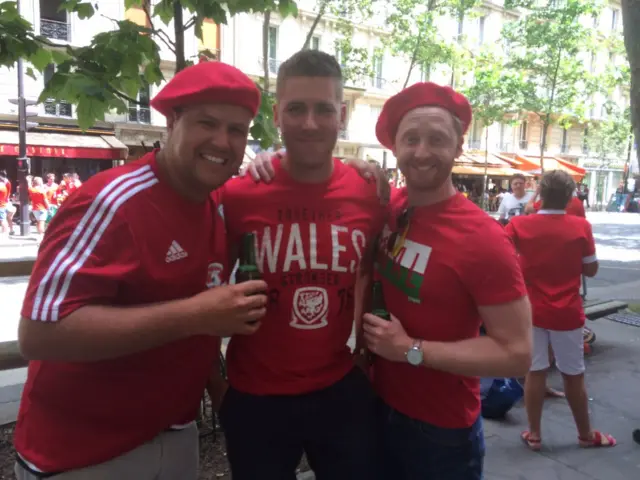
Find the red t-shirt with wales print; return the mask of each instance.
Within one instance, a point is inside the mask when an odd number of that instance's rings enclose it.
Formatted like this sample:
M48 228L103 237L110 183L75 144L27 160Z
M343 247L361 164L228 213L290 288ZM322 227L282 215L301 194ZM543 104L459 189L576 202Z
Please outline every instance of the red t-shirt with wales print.
M461 194L457 194L446 200L432 205L415 208L411 216L409 230L403 247L395 258L387 249L388 238L396 228L397 218L407 207L407 192L405 187L392 196L390 220L382 235L378 257L378 266L388 310L399 319L410 337L427 341L454 342L478 336L481 323L478 307L508 303L527 295L514 248L501 226ZM392 362L377 357L374 366L374 382L377 392L388 405L409 417L443 428L468 428L476 421L480 413L479 379L456 375L423 367L415 367L406 362Z
M229 384L237 390L256 395L301 394L325 388L341 379L353 366L352 353L347 345L354 319L354 289L359 263L369 243L381 231L386 211L380 204L373 181L367 182L353 169L334 158L334 170L328 182L316 184L295 182L277 159L273 159L275 176L271 184L257 183L248 177L234 179L225 185L223 196L224 213L231 244L240 244L243 233L256 233L258 265L269 288L269 301L267 313L259 330L251 336L233 336L226 350Z

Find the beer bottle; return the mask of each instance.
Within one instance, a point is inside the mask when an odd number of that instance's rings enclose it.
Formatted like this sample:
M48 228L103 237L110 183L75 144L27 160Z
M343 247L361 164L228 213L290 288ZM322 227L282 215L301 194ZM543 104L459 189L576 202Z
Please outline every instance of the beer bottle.
M239 265L236 274L236 283L240 283L252 280L260 280L263 278L256 261L255 238L255 234L251 233L247 233L243 235L239 260Z
M390 314L387 309L385 303L383 293L382 283L379 281L374 281L372 289L372 308L371 313L376 316L385 320L391 321Z

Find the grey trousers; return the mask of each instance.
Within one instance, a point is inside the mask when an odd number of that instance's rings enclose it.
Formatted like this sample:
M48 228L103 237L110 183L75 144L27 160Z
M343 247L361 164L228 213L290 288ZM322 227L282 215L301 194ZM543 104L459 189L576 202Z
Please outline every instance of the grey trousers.
M194 422L184 429L162 432L152 440L140 446L129 452L101 464L65 472L48 478L54 480L197 480L199 456L198 429ZM31 473L16 462L15 471L17 480L40 480L39 476Z

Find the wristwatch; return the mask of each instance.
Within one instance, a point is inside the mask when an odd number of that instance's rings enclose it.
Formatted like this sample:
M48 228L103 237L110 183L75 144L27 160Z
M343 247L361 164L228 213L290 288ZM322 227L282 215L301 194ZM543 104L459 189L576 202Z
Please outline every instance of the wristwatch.
M408 363L414 366L418 366L422 364L423 360L422 341L418 339L415 339L412 347L407 351L406 356Z

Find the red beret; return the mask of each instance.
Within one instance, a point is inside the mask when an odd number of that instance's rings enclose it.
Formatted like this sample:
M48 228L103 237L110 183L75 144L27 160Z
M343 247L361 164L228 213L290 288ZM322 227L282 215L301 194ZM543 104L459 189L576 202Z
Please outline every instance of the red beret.
M151 101L151 106L167 117L178 107L206 103L215 103L236 105L247 108L255 118L260 104L260 91L253 81L240 70L230 65L217 61L205 61L186 68L175 75Z
M376 135L379 142L387 148L392 148L395 141L395 136L399 125L402 119L409 111L422 106L436 106L447 110L459 119L462 123L463 135L467 131L472 119L472 112L471 107L466 97L447 86L443 86L430 82L420 82L406 88L386 101L376 124Z

